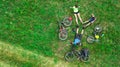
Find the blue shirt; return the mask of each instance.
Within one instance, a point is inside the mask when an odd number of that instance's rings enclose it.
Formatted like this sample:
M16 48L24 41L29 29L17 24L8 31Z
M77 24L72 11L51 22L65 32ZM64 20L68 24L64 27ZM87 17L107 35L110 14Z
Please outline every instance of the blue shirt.
M76 44L80 43L80 39L76 38L73 43L74 45L78 45Z

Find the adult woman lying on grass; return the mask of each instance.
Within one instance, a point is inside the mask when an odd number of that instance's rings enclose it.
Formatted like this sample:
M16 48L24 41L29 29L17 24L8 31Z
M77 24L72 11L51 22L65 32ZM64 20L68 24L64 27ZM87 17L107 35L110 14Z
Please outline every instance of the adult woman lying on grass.
M69 8L72 8L74 12L75 20L76 18L76 22L78 25L78 17L81 22L82 23L83 22L81 17L80 16L79 10L77 9L81 6L76 5L72 7Z
M96 19L94 15L95 14L92 14L89 20L85 21L83 25L84 28L88 27L89 25L93 24Z

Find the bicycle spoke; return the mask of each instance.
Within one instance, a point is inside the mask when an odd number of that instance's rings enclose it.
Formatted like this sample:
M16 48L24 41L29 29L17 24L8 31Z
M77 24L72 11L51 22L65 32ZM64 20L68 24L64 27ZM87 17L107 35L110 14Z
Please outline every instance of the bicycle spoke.
M63 31L59 33L59 39L64 40L66 40L68 35L67 36L67 32L65 31Z
M88 44L89 43L93 43L94 41L94 37L92 36L88 36L87 39Z
M70 62L74 60L75 58L75 57L74 53L70 52L68 52L67 54L66 52L65 59L66 61Z
M72 23L73 22L69 20L69 17L65 17L67 18L64 18L63 23L65 26L70 26Z

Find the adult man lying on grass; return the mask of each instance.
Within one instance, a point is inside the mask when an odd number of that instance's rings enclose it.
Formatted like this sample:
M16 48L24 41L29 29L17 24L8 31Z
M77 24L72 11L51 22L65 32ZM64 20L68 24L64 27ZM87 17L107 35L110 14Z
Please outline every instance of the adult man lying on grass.
M92 14L89 20L85 21L83 25L84 28L88 27L89 25L93 24L96 19L94 15L95 14Z
M78 25L75 33L74 41L70 44L74 45L72 46L81 45L81 41L84 30L84 27L79 35L78 31L79 33L79 27Z

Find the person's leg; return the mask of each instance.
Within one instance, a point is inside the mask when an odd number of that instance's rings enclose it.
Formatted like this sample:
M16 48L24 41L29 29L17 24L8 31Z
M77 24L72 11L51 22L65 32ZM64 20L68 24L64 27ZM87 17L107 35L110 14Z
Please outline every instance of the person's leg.
M89 20L86 21L82 23L84 24L84 25L89 23Z
M78 35L79 29L79 28L77 28L76 32Z
M76 39L78 35L79 29L78 27L76 30L76 31L74 39Z
M84 29L82 29L81 33L81 37L83 35L84 31Z
M78 21L77 14L74 14L76 21L76 22L78 26Z
M76 14L78 15L78 17L82 24L83 24L82 17L81 19L80 13Z
M85 23L84 28L85 28L89 26L90 25L92 24L90 22L86 24Z

